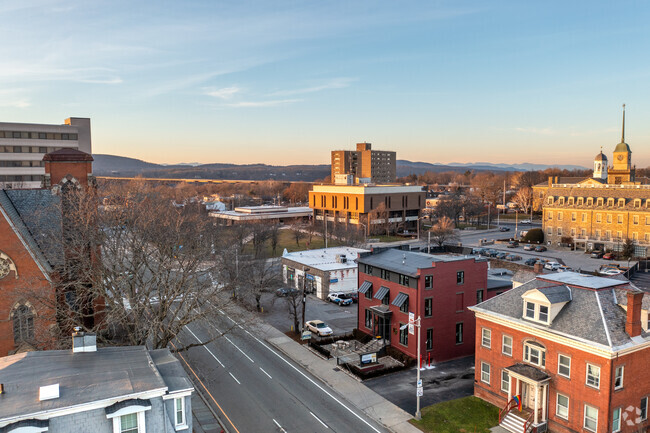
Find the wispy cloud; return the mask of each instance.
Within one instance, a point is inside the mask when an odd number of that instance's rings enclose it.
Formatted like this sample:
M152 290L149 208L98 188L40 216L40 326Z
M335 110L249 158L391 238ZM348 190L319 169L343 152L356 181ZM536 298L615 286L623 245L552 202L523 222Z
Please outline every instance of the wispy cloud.
M217 98L226 100L230 99L237 94L241 92L240 88L236 86L229 86L231 87L226 87L218 89L205 89L205 94L209 96Z
M290 104L299 102L303 101L300 99L285 99L281 100L257 101L243 101L229 104L225 104L226 106L233 107L243 108L256 107L271 107Z
M269 92L269 96L288 96L293 95L313 93L331 89L337 89L349 87L351 83L358 79L352 78L344 77L342 78L338 78L332 79L324 83L308 87L304 87L295 89L278 91L270 93Z

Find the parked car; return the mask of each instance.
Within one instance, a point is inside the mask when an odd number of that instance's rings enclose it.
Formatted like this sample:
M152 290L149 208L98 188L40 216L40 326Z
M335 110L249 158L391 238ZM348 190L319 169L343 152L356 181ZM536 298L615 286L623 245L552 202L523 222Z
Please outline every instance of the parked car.
M618 275L623 273L624 272L619 269L609 268L598 271L600 275L611 276Z
M337 292L333 292L328 295L328 299L329 301L337 304L340 306L345 306L349 305L353 303L352 299L348 297L346 297L346 294Z
M280 288L276 290L276 296L281 297L291 296L295 296L299 294L301 292L300 291L294 288Z
M353 303L358 303L358 292L352 292L350 293L346 293L341 295L342 297L342 299L351 299Z
M524 264L530 266L534 266L534 265L537 261L537 259L535 258L530 258L526 260L525 259Z
M593 252L592 250L590 257L598 259L598 258L602 258L604 254L603 251L599 250L594 250Z
M508 227L503 226L499 228L500 233L501 232L505 232L510 231L510 228Z
M544 268L550 270L554 271L558 269L561 266L560 263L553 261L548 261L544 266Z
M326 323L320 320L314 320L310 321L307 321L305 325L308 330L320 336L325 336L332 335L333 331Z
M508 256L507 254L506 260L511 261L518 261L522 259L522 257L518 255L514 254L509 254Z
M615 258L615 253L611 252L607 252L609 253L606 253L601 257L605 260L614 260Z
M535 247L535 251L538 252L542 252L547 251L547 249L546 247L542 245L537 245L539 246Z
M508 242L507 248L515 248L519 246L519 245L518 241L514 240Z
M569 267L564 265L560 265L557 270L559 272L566 272L573 271L573 269Z
M529 219L525 219L520 222L522 224L532 224L532 221Z
M497 259L501 259L501 260L505 259L508 254L504 252L500 252L495 256Z
M528 251L533 251L535 247L534 246L530 244L526 244L523 248L523 250Z

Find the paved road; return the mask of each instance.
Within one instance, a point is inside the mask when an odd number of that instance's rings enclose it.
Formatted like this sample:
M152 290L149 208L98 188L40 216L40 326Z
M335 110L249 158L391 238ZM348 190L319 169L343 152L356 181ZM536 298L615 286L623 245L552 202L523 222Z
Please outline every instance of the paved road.
M228 429L233 433L262 432L302 433L315 432L387 432L384 428L345 401L342 397L256 336L248 326L239 324L224 313L215 322L219 331L231 328L224 336L205 346L192 348L184 356L214 399L214 409L224 417ZM189 326L180 338L185 343L208 339L210 332L204 325L195 323Z

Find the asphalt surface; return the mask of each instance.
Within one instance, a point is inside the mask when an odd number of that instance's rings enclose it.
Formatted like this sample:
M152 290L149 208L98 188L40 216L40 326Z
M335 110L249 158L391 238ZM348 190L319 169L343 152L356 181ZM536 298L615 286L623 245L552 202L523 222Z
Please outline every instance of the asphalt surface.
M190 348L185 357L212 397L213 409L221 416L228 431L232 433L261 432L303 433L314 432L387 432L384 428L348 403L345 399L302 368L256 336L248 325L242 325L224 313L216 321L217 332L230 328L226 334L206 346ZM183 343L206 341L212 333L205 324L195 323L186 328L180 338Z

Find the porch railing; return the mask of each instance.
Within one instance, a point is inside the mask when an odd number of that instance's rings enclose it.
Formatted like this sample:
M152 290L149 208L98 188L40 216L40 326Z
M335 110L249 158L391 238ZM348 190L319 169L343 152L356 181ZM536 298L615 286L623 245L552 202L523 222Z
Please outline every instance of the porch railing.
M503 419L512 409L518 405L515 401L515 400L514 396L505 406L505 407L500 410L499 415L499 423L501 423Z
M523 433L528 433L532 431L533 429L533 419L535 412L533 411L528 417L524 424Z

